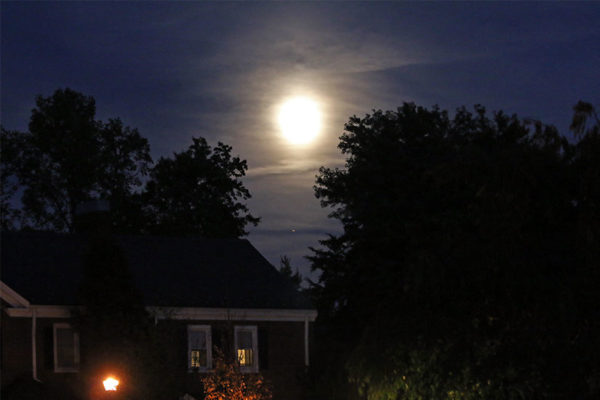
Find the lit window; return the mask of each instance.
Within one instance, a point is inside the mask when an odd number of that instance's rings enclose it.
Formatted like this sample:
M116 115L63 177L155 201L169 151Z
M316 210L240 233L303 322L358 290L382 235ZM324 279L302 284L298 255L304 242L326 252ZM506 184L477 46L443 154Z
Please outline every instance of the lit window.
M55 323L53 326L53 339L54 361L54 371L59 373L68 372L79 372L79 334L67 323Z
M243 372L258 372L258 355L257 334L257 330L256 326L235 326L235 345L237 360L240 366L240 370Z
M212 360L211 328L207 325L188 325L188 367L190 370L205 371L211 368Z

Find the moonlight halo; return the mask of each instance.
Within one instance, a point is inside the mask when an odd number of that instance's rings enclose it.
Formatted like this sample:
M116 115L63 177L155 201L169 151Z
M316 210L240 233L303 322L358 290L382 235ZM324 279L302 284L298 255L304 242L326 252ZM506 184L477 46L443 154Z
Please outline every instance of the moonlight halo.
M311 143L319 133L321 126L321 114L317 103L309 98L305 97L295 97L285 100L279 109L278 120L281 131L283 135L290 143L299 145Z

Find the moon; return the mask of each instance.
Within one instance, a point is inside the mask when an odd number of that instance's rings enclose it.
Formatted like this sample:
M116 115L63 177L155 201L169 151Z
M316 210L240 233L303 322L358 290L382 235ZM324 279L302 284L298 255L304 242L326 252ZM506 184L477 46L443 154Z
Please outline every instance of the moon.
M290 143L298 145L307 144L313 141L319 133L321 128L321 114L317 103L309 98L303 97L294 97L286 101L281 105L278 116L279 125L283 135Z

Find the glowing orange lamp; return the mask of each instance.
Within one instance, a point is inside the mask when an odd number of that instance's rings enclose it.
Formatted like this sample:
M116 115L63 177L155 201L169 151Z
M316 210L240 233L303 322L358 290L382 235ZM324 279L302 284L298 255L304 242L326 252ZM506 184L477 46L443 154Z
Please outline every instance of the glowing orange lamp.
M103 381L103 383L105 391L117 391L117 386L119 385L119 381L113 377L111 376L107 378Z

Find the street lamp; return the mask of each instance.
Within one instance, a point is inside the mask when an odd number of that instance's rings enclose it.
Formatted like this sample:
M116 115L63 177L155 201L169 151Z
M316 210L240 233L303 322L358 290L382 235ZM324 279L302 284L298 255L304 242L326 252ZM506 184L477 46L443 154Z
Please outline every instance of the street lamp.
M117 386L119 385L119 381L113 377L109 375L103 382L104 387L105 391L117 391Z

